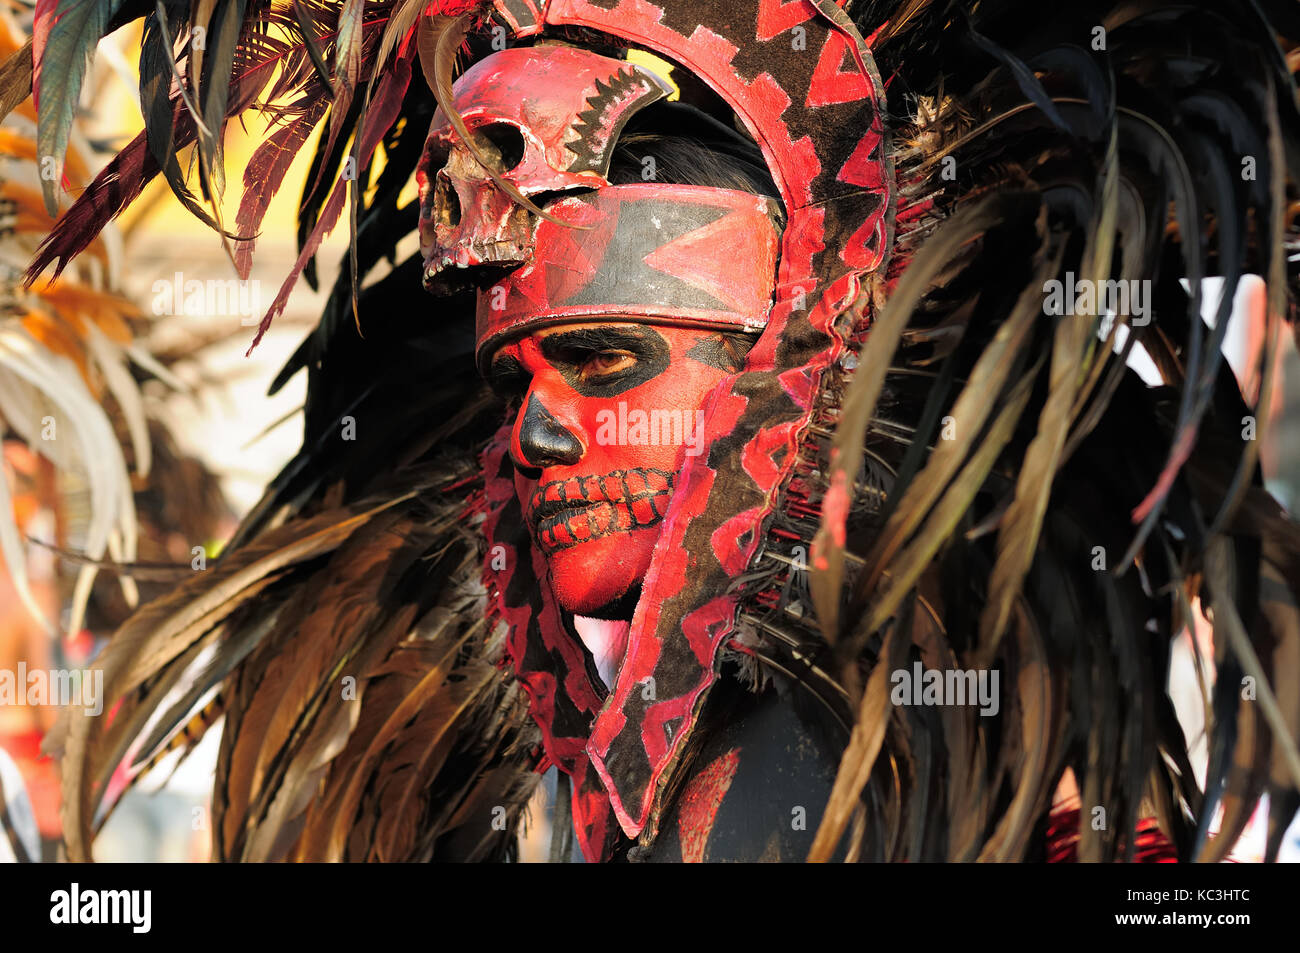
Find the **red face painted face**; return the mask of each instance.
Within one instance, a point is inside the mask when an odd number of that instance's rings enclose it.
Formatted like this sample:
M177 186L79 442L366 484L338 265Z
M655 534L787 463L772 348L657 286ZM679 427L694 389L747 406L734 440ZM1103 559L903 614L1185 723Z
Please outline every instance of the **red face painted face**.
M647 570L676 477L687 457L703 453L703 403L709 391L743 362L743 351L717 331L611 322L570 324L540 329L500 347L492 357L489 376L496 391L519 402L511 442L516 491L535 543L548 562L555 598L564 609L575 614L630 618L636 591Z

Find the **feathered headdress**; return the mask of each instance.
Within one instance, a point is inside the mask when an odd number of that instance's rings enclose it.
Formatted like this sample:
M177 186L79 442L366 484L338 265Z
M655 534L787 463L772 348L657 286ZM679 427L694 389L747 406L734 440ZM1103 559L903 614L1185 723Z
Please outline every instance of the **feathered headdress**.
M1300 27L1289 5L1079 3L1048 21L1021 0L714 4L604 0L533 3L321 2L39 3L32 58L41 140L53 153L86 55L102 31L143 16L146 132L109 164L52 230L29 274L65 264L160 171L184 203L216 228L243 270L267 201L314 127L322 130L299 219L300 256L262 331L351 199L349 260L320 324L276 382L306 367L310 386L303 449L248 518L218 569L143 611L116 636L105 660L107 682L125 704L108 731L73 713L65 751L69 852L84 857L102 784L128 750L142 764L215 688L227 722L217 780L217 854L225 859L485 856L508 842L476 824L496 807L513 820L538 763L516 682L494 676L513 623L487 630L482 610L523 607L474 583L483 537L501 530L499 409L473 380L471 304L462 296L439 306L438 344L420 348L428 310L397 307L426 273L421 255L396 262L399 239L418 227L418 203L400 203L437 105L450 106L453 57L464 42L474 57L552 30L570 43L641 47L673 56L728 102L765 152L788 210L778 303L746 370L715 394L712 444L735 452L703 455L661 546L703 562L652 569L627 665L609 700L569 696L570 748L589 854L604 856L628 841L598 819L606 797L625 833L648 839L688 760L684 741L727 652L792 675L849 729L838 778L810 856L826 859L849 831L853 856L889 859L1018 859L1029 855L1059 781L1071 770L1084 800L1119 822L1078 828L1081 858L1132 856L1146 803L1182 857L1223 857L1265 789L1276 807L1271 855L1300 790L1300 696L1295 690L1300 534L1258 483L1258 441L1241 438L1249 409L1219 356L1234 286L1249 271L1268 281L1262 418L1281 321L1290 317L1291 209L1300 136L1290 59ZM1207 784L1198 790L1163 684L1169 640L1190 621L1192 596L1212 607L1218 656ZM935 669L1000 667L1007 694L998 720L890 705L889 676L915 657ZM281 125L251 162L234 226L221 215L220 127L247 108L268 109ZM1051 288L1080 281L1149 288L1145 304L1051 310ZM1201 321L1202 278L1215 273L1227 284L1213 331ZM1145 389L1124 366L1139 345L1152 357L1165 386ZM198 195L184 181L176 150L198 153ZM659 701L642 706L632 673L655 676ZM179 685L188 686L143 742L142 727ZM338 423L362 420L356 443L339 443ZM583 649L544 653L574 672ZM193 669L205 647L219 645L218 660ZM464 461L487 446L486 473ZM363 284L384 257L397 267ZM23 58L4 72L21 86Z

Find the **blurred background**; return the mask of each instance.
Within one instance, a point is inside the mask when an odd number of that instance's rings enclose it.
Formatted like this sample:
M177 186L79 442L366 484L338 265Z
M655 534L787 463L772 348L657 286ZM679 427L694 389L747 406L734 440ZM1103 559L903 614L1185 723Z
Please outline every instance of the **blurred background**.
M106 237L55 281L23 287L22 273L51 222L41 202L30 101L0 125L0 422L4 427L0 533L6 572L0 572L0 671L75 669L87 664L134 605L167 590L199 558L212 558L299 445L304 382L301 375L272 398L267 386L319 316L327 297L301 281L258 348L246 355L255 327L298 255L295 214L314 147L304 148L265 217L247 295L222 307L184 305L188 283L228 282L237 277L217 237L180 206L159 177ZM219 732L213 731L182 761L177 750L119 802L97 842L96 856L105 861L206 861L209 853L208 805ZM7 823L19 828L32 855L57 860L60 834L57 769L39 750L58 713L54 704L0 704L0 779ZM137 25L104 39L84 88L67 171L70 194L83 187L114 152L142 130L137 68L124 51L138 47ZM1279 377L1271 406L1278 425L1260 436L1269 489L1288 508L1300 504L1300 359L1288 334L1277 356ZM1178 635L1169 684L1202 773L1206 758L1194 652L1212 676L1208 625ZM1240 287L1225 350L1247 393L1256 393L1263 285L1256 280ZM535 800L520 859L539 862L549 855L553 771ZM0 57L19 49L31 27L30 3L0 0ZM232 179L267 133L265 125L231 126L225 147ZM319 256L319 288L330 288L347 245L345 226L326 239ZM99 562L136 561L152 570L130 585L76 556L89 551ZM1245 861L1262 855L1263 823L1257 823L1234 855ZM1300 860L1300 827L1294 825L1282 858ZM225 220L233 222L239 189L231 188ZM1206 311L1214 312L1216 286L1207 282ZM412 287L411 307L421 307L422 291Z
M305 148L270 207L244 298L230 297L226 311L184 307L188 282L231 282L237 276L217 237L180 206L161 177L155 178L87 269L69 268L45 299L21 288L21 275L50 222L40 203L30 100L0 126L0 201L7 212L0 247L6 325L54 351L54 362L72 362L87 396L103 406L139 523L138 561L190 572L195 546L212 557L299 444L305 383L301 375L272 398L266 392L272 379L318 318L327 295L300 281L285 311L250 356L245 356L259 321L297 257L295 212L312 152ZM5 426L4 470L17 526L25 537L76 553L86 542L102 462L43 453L77 435L40 439L39 421L51 416L65 423L62 403L30 384L23 393L3 379L10 363L0 356L0 415ZM27 588L57 632L52 635L28 608L10 572L0 573L0 670L62 669L84 665L131 609L113 573L100 571L92 585L83 623L68 632L80 565L39 544L24 542ZM217 737L215 733L182 764L161 764L144 786L124 799L106 826L96 854L103 860L207 860L207 810ZM138 23L103 40L85 84L67 168L73 194L142 128L137 67L123 52L139 48ZM54 859L60 834L56 768L38 749L56 714L52 706L0 705L0 747L11 757L26 784L45 859ZM108 368L59 335L75 337L97 321L62 305L80 295L90 309L108 305L121 319L113 329L129 350L115 368L129 380L111 388ZM6 56L21 45L31 25L30 4L0 1L0 51ZM232 181L267 130L233 123L226 140ZM321 246L319 287L329 289L348 240L345 227ZM147 431L149 465L143 466L127 415L141 419ZM139 582L141 600L168 587L165 571L154 582ZM231 188L227 221L233 220L240 189ZM52 379L46 389L56 393L70 382Z

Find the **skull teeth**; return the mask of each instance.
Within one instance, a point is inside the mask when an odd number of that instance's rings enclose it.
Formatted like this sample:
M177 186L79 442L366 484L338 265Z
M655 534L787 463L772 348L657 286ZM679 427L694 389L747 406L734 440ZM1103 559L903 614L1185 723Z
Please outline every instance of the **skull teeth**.
M425 276L426 280L431 280L445 271L453 268L464 271L485 265L522 262L526 257L522 250L512 243L499 242L488 244L468 244L455 246L452 253L443 252L441 258L432 258L426 263Z

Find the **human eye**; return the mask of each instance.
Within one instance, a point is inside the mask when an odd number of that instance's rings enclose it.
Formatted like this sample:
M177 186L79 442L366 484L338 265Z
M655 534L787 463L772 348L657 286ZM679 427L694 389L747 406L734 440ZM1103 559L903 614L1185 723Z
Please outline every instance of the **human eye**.
M668 349L660 335L646 328L603 327L582 327L553 333L542 339L541 348L545 360L561 374L571 387L586 396L607 396L625 391L658 374L666 366Z
M601 350L591 352L581 357L578 369L580 376L585 382L598 383L619 376L635 367L638 357L629 350Z

